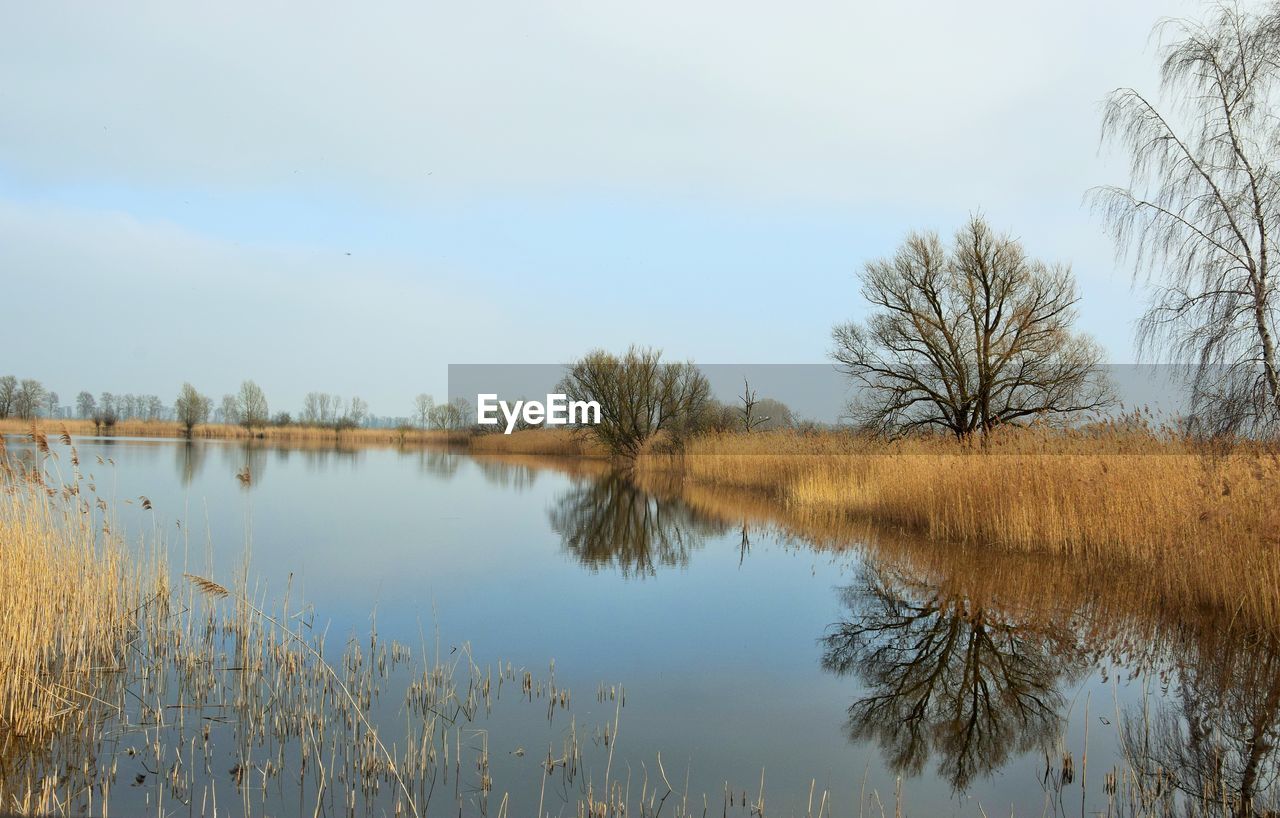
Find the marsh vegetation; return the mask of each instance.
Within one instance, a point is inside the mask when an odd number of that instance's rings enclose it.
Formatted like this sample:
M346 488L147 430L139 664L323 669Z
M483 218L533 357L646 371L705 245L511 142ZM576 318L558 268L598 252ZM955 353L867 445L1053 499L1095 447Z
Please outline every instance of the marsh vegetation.
M1226 619L1193 585L1084 555L938 545L867 520L776 500L761 491L642 467L620 474L602 459L480 455L419 448L278 448L263 441L10 441L3 525L36 559L5 559L5 590L30 587L29 620L10 619L1 777L6 808L37 814L180 813L309 814L702 814L965 814L1077 813L1081 806L1113 815L1254 815L1274 808L1280 679L1273 630L1243 614ZM381 500L363 519L364 536L390 547L403 579L388 585L379 557L349 548L350 524L326 536L299 521L315 476ZM186 491L134 492L176 469L190 487L254 514L253 530L272 531L287 518L311 542L310 557L255 534L249 555L243 538L195 531L235 530L237 513L173 518ZM422 497L435 497L425 514L464 515L455 535L427 538L422 553L390 545L419 526ZM512 588L508 597L477 599L465 590L475 571ZM607 664L626 670L625 686L600 674ZM669 655L662 667L644 667L635 656ZM516 578L557 567L535 587ZM484 512L496 495L506 510L500 519ZM701 691L711 681L722 704L712 706ZM750 705L754 720L723 720Z

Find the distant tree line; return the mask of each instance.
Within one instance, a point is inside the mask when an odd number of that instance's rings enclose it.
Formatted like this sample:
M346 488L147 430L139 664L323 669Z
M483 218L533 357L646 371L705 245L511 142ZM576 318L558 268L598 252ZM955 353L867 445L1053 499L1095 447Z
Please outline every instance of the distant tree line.
M423 393L416 396L414 403L414 422L420 429L451 430L459 430L468 427L473 421L473 409L471 403L465 398L459 397L448 403L436 404L432 395Z
M185 382L170 407L158 395L103 392L97 395L85 390L78 393L72 406L61 407L57 393L46 389L39 380L0 375L0 419L79 418L93 421L99 432L108 431L122 421L177 421L189 437L198 426L213 423L239 425L250 431L272 426L300 425L330 429L337 433L347 429L370 426L454 430L466 429L472 422L473 407L463 398L437 405L432 396L424 393L414 398L412 416L380 417L372 414L366 401L356 395L349 398L326 392L308 392L297 415L284 411L271 414L265 391L253 380L245 380L236 392L224 395L217 401Z

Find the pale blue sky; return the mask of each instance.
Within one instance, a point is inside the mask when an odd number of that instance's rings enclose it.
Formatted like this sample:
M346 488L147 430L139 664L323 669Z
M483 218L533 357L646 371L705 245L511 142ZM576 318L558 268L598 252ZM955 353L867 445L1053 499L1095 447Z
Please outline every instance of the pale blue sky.
M591 3L381 4L376 12L351 4L8 4L0 14L0 269L7 306L0 330L5 372L40 378L68 403L78 390L173 394L184 379L217 397L250 376L266 389L274 409L296 409L310 389L361 395L377 414L406 414L417 391L444 392L447 363L560 361L594 347L646 343L707 363L824 361L831 324L863 315L854 274L867 259L889 253L910 228L952 229L977 208L1040 257L1072 262L1083 293L1081 326L1102 341L1115 363L1132 362L1132 322L1142 303L1081 196L1093 184L1125 181L1122 163L1096 153L1100 99L1116 85L1155 89L1155 50L1147 35L1159 16L1198 12L1195 2L1087 2L1046 7L1024 3Z

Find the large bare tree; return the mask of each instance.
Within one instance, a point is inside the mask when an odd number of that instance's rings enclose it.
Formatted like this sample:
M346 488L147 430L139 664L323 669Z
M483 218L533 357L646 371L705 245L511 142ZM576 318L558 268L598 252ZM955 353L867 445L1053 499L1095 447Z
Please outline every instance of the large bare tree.
M852 416L861 426L893 434L921 430L944 430L962 438L1004 424L1025 423L1038 418L1061 419L1107 406L1111 399L1099 345L1072 329L1077 299L1073 275L1065 265L1050 266L1027 257L1018 241L995 234L983 219L975 216L957 233L950 249L933 233L911 233L893 257L868 262L862 275L862 294L875 310L865 323L842 324L833 330L833 358L854 382L856 393L849 407Z
M1201 429L1211 433L1273 433L1280 428L1280 372L1275 345L1278 294L1274 274L1280 195L1275 158L1280 142L1280 124L1275 103L1280 66L1280 5L1272 2L1256 13L1223 2L1207 22L1165 21L1158 30L1172 33L1161 68L1162 86L1170 101L1164 110L1134 88L1120 88L1108 96L1103 123L1103 138L1120 144L1130 155L1130 185L1095 189L1093 199L1113 229L1120 252L1134 262L1135 275L1148 279L1155 293L1139 329L1140 352L1162 360L1191 366L1191 414Z
M687 434L702 415L710 399L710 386L705 376L690 362L662 362L660 351L632 346L622 357L597 349L569 366L559 388L570 400L597 401L601 408L600 423L590 427L596 436L619 458L635 458L649 440L660 433L668 434L676 444Z

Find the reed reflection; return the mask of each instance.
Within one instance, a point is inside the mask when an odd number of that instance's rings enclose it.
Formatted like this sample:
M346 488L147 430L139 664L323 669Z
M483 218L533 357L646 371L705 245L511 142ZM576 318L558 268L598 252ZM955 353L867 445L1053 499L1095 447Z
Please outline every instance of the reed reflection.
M222 447L221 452L224 463L233 471L242 488L248 490L262 481L265 474L268 460L268 452L262 445L251 442Z
M847 730L851 741L877 741L892 770L908 775L918 775L930 758L937 757L937 773L962 793L976 776L988 776L1016 754L1048 749L1064 727L1064 697L1059 688L1089 664L1069 629L1017 618L899 570L890 569L873 561L861 567L859 581L840 591L848 619L833 625L823 640L822 667L840 676L853 675L866 687L866 693L848 708Z
M691 553L704 545L706 537L724 534L730 529L727 524L699 513L674 496L662 496L642 490L621 473L611 473L598 479L584 480L560 497L548 514L551 527L561 537L564 548L584 565L596 570L615 568L625 577L655 575L660 567L687 567Z

